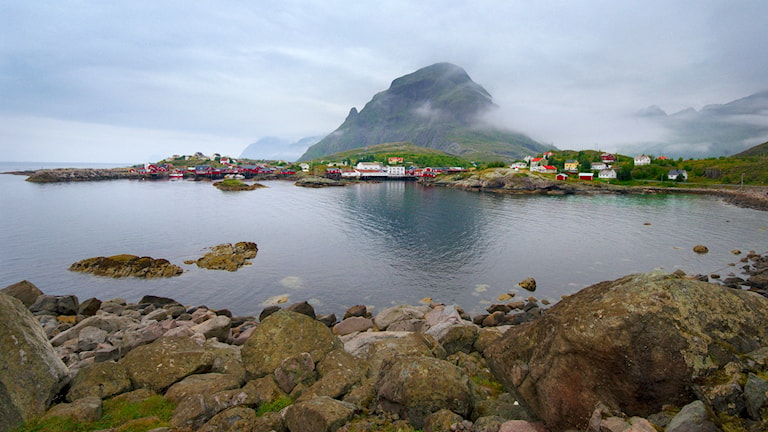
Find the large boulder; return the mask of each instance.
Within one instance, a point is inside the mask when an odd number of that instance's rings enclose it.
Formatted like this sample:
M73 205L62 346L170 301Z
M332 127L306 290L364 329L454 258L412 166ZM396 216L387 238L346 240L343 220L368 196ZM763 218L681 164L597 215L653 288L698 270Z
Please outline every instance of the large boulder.
M193 339L182 337L163 337L148 345L141 346L130 351L120 362L126 369L135 388L147 388L157 392L163 392L173 384L190 375L202 372L210 367L210 359L205 354L204 348Z
M355 408L352 404L347 403L322 396L305 401L296 403L288 407L285 412L285 420L289 430L293 431L312 432L332 432L337 430L351 419L354 414Z
M442 409L448 409L466 419L472 411L472 395L469 377L458 367L446 361L431 357L417 356L395 356L383 365L376 384L377 404L381 410L395 413L407 419L415 428L422 428L427 416Z
M0 430L6 430L29 418L43 414L53 399L67 382L69 370L58 357L49 343L42 327L21 301L5 294L0 293L0 408Z
M110 362L94 363L79 370L66 397L67 401L72 401L87 397L96 397L103 399L132 390L132 384L129 376L125 368L121 365L117 363L109 361Z
M768 299L747 291L726 289L720 286L661 273L631 275L617 280L596 284L562 300L539 319L510 330L484 351L495 376L537 415L553 429L584 428L596 403L601 401L613 411L644 417L661 410L663 404L684 405L694 400L692 385L705 380L710 372L768 343Z
M19 299L26 307L30 307L36 300L43 292L36 286L32 283L26 280L21 281L0 290L3 293Z
M318 321L312 319L305 315L284 310L280 310L269 316L256 328L243 346L241 353L243 363L250 379L259 378L271 373L280 366L284 359L304 353L308 353L314 362L318 362L329 352L342 347L341 341L331 333L330 329Z

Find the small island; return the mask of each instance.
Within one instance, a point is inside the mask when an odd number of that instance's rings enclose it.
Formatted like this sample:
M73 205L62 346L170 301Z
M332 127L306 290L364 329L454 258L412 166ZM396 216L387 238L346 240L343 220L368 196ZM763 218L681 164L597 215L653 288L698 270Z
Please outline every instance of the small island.
M258 183L248 184L238 179L226 179L219 182L214 182L212 185L220 190L227 191L247 191L254 190L258 188L263 188L267 187Z

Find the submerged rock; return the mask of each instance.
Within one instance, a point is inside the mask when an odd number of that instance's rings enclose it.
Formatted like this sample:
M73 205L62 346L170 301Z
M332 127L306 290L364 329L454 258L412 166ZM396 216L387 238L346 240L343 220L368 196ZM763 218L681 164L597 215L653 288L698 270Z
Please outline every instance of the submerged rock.
M167 260L148 257L140 257L135 255L125 254L106 257L98 257L85 259L75 263L70 266L68 270L85 273L91 273L98 276L103 276L115 278L132 277L149 279L171 277L180 275L183 271L179 266L172 264Z

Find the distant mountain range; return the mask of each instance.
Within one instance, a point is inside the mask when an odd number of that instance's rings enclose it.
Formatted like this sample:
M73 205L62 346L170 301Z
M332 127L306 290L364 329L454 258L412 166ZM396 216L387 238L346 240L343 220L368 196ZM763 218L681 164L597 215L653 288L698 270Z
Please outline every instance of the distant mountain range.
M240 158L244 158L256 160L278 160L295 161L305 152L307 148L315 144L321 140L323 136L314 136L312 137L306 137L294 142L289 140L276 137L265 137L258 140L258 141L247 146L245 150L241 153Z
M768 140L768 91L763 91L728 103L704 106L700 111L690 108L669 115L657 106L652 106L640 111L637 115L666 129L668 134L663 143L635 144L627 146L619 151L630 155L642 152L657 155L692 157L726 156L736 154Z
M301 156L300 160L310 160L352 149L389 142L409 142L419 146L436 149L468 159L485 161L501 159L510 160L543 152L552 148L537 142L522 134L492 126L483 121L483 116L497 108L490 95L484 88L473 81L461 67L448 63L437 63L396 79L387 90L377 93L359 113L356 108L352 108L345 121L333 132L311 147Z

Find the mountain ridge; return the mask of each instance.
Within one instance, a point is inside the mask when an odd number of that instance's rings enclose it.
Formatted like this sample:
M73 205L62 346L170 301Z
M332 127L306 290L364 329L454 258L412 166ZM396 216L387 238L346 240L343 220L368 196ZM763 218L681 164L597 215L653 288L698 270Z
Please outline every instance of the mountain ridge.
M471 79L464 69L450 63L436 63L395 79L387 90L376 93L360 111L353 107L342 124L333 132L305 152L298 160L309 160L350 149L383 143L407 141L416 145L440 150L462 157L481 160L504 159L513 159L540 152L549 148L522 134L491 126L483 121L483 116L497 108L489 92Z

